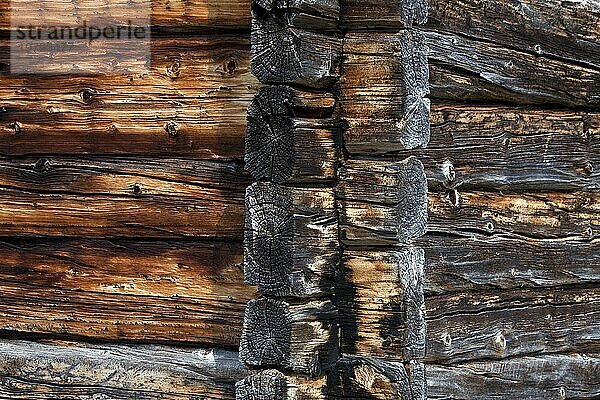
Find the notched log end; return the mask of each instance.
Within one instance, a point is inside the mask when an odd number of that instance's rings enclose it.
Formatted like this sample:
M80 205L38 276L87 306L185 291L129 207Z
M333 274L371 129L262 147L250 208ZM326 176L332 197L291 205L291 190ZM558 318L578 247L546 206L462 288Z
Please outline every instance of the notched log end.
M264 87L259 91L248 109L247 120L247 130L245 142L246 147L245 154L246 170L256 179L267 179L276 182L283 182L291 178L294 167L294 125L291 108L294 98L292 91L289 87L281 86Z
M404 293L405 311L405 316L406 320L404 325L406 329L404 336L404 360L422 359L425 355L426 349L426 325L425 316L424 283L425 253L422 248L414 247L396 253L400 278Z
M398 205L398 236L403 241L410 241L424 235L427 229L428 213L428 186L423 164L416 157L411 157L399 165L399 181L400 201Z
M258 399L265 400L279 400L287 398L287 384L285 375L279 371L273 370L266 370L250 376L241 381L237 382L235 386L236 396L236 400L254 400Z
M288 305L283 302L264 298L250 301L246 308L243 330L241 335L239 356L241 361L252 367L277 367L289 365L292 328L292 321Z
M266 183L255 183L246 190L246 217L244 237L244 269L245 281L252 285L256 285L264 295L285 296L290 294L291 286L290 277L293 266L293 250L292 246L293 236L293 222L291 212L292 202L291 195L287 189L277 185Z

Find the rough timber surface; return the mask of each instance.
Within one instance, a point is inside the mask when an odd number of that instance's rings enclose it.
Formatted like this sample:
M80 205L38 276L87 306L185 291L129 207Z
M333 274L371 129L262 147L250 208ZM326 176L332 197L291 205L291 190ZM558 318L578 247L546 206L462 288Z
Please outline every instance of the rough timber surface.
M243 283L242 264L242 245L233 243L205 243L198 241L119 240L115 241L82 239L46 241L16 240L0 242L0 257L3 261L0 267L0 333L9 337L17 333L88 338L94 340L186 343L207 343L213 346L233 347L238 345L242 329L243 315L246 302L256 296L256 291Z
M248 374L247 369L239 362L237 353L218 349L196 348L178 348L158 346L106 345L92 345L72 342L42 343L7 340L0 340L0 398L33 400L50 399L72 399L93 400L97 399L188 400L200 396L205 400L235 399L234 382Z
M271 400L277 400L281 399L292 400L324 400L328 399L327 393L328 385L327 375L320 378L310 378L298 375L288 375L276 370L264 370L251 375L236 384L236 400L254 400L258 399Z
M427 390L429 399L444 400L486 400L494 398L542 400L561 399L597 399L600 395L600 358L597 352L588 354L583 353L579 354L575 353L550 355L534 355L498 361L491 360L465 363L452 366L427 365Z
M428 10L427 0L340 0L341 10L341 24L344 28L353 29L396 28L408 28L427 22Z

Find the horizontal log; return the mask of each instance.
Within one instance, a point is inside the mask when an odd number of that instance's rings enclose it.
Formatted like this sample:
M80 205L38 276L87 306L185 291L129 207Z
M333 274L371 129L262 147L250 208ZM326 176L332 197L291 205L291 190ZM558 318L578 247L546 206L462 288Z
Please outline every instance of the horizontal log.
M254 0L252 6L253 15L254 19L261 19L267 17L268 15L275 16L280 19L285 19L287 24L302 29L321 31L330 30L337 30L340 14L340 6L338 0L295 0L291 1L275 0Z
M511 47L473 39L449 33L426 31L426 36L429 49L431 99L477 102L493 102L546 105L551 104L573 107L583 107L598 108L600 104L600 69L566 61L515 50Z
M230 243L176 242L122 240L116 241L90 240L63 240L49 241L14 240L0 243L0 292L0 331L12 335L21 332L25 333L84 337L96 340L117 340L158 342L205 343L212 345L235 347L239 344L246 301L256 296L256 291L242 282L242 245Z
M600 131L594 131L593 124L600 125L600 114L574 111L562 111L494 106L484 106L449 104L438 104L433 107L431 121L432 139L427 148L394 153L394 158L403 158L413 155L423 162L431 188L437 189L444 188L463 190L478 188L520 190L526 191L587 189L592 190L600 188Z
M238 164L174 159L92 158L42 157L43 158L0 159L0 205L0 236L22 236L157 237L188 237L241 239L244 210L243 195L248 179Z
M427 384L428 398L442 400L487 400L491 398L524 398L532 400L565 399L597 399L600 395L600 387L598 379L600 372L600 358L598 354L571 354L567 355L537 355L498 361L488 361L474 362L452 366L427 365Z
M269 86L259 90L248 110L248 121L245 156L246 168L253 178L258 180L265 179L275 182L333 180L336 175L336 166L339 156L338 146L339 124L331 119L322 119L333 113L336 102L332 95L306 92L297 90L284 86Z
M538 55L565 59L597 69L600 64L600 44L597 39L600 35L600 6L597 2L587 1L532 0L524 4L515 4L508 0L433 0L429 2L430 11L428 27L438 30L448 31L464 36L485 40Z
M109 74L97 76L54 75L50 76L12 75L4 68L0 75L0 155L45 154L156 154L183 155L198 158L242 158L244 150L244 134L246 127L246 111L259 85L250 72L250 42L248 36L223 34L181 39L153 39L151 66L147 74ZM0 61L10 60L9 40L0 40Z
M486 234L504 234L514 237L547 238L576 238L588 240L596 238L600 229L600 195L597 191L587 192L535 192L526 194L476 191L466 192L452 191L446 192L429 192L429 219L428 228L430 232L453 234L468 236L475 232Z
M341 239L344 243L354 245L365 245L395 244L410 241L425 233L427 222L427 184L422 164L414 157L401 162L348 160L340 170L336 194L340 211L340 227Z
M178 400L189 399L201 394L204 399L235 399L234 382L249 373L238 360L237 353L218 349L188 348L175 348L159 346L99 345L60 342L52 344L7 340L1 340L0 345L0 397L14 399L60 399L73 398L89 400L101 398L155 400L161 399Z
M318 377L329 371L337 360L339 351L338 318L337 311L330 301L313 301L302 304L293 304L283 301L262 298L250 301L247 306L244 321L244 326L240 346L240 359L250 367L264 368L275 367L296 373Z
M429 101L426 97L429 92L428 84L429 76L425 38L420 31L407 30L399 33L351 33L346 35L344 41L344 60L342 64L343 73L340 82L340 115L349 125L344 133L344 143L349 152L387 152L426 146L429 140ZM359 8L364 11L364 6Z
M252 285L256 285L264 295L274 296L310 297L332 292L334 271L339 259L338 222L333 191L329 189L310 189L288 188L268 183L255 183L246 190L246 219L244 239L244 273L246 282Z
M574 352L581 351L600 351L600 288L596 287L553 289L513 289L509 291L471 292L453 293L429 297L425 299L428 345L426 361L440 363L453 363L483 359L498 359L542 353Z
M455 237L443 235L427 235L416 240L415 244L424 248L427 260L425 274L425 291L430 294L476 290L488 290L499 289L508 290L520 288L558 287L570 285L588 285L600 282L600 240L580 241L566 239L534 240L516 237L511 238L495 235L490 237L475 235L464 237Z
M348 29L400 28L409 28L415 25L426 23L428 14L428 5L426 0L402 0L398 1L384 0L340 0L341 10L341 22L342 26Z
M423 288L423 273L425 258L423 250L419 248L405 248L387 252L345 251L336 293L335 303L340 315L341 351L347 354L370 355L405 360L421 358L425 355L426 335Z
M327 377L317 378L309 378L301 376L286 375L279 371L275 370L265 370L249 376L236 384L236 400L252 400L256 399L267 400L278 400L282 399L291 400L327 400Z
M37 26L42 20L46 26L78 26L81 21L90 16L102 16L107 25L120 26L127 26L129 20L139 17L140 2L132 3L125 0L116 0L111 2L109 8L104 1L96 0L88 1L85 8L69 1L54 2L43 7L37 7L23 0L17 0L0 4L0 30L10 29L11 23L11 12L18 15L22 26ZM175 2L167 0L153 0L141 3L145 7L147 3L151 9L150 17L154 26L179 31L184 26L187 32L194 30L190 28L229 29L248 29L250 22L250 0L191 0L184 2Z
M327 88L336 80L339 74L339 62L342 51L342 40L336 36L323 33L322 18L312 18L310 23L316 23L315 30L306 30L302 23L298 26L294 18L295 12L286 10L275 10L271 12L263 9L256 10L256 4L252 22L252 41L251 70L260 82L267 84L287 84L298 85L316 88ZM336 5L336 1L329 0L317 2L300 1L295 3L306 5ZM264 3L271 4L271 1L260 1L255 4ZM315 12L314 16L321 15Z
M337 363L330 390L330 399L358 400L371 399L387 400L391 399L414 400L427 400L425 368L424 364L414 361L407 363L390 362L381 360L354 356L345 356Z

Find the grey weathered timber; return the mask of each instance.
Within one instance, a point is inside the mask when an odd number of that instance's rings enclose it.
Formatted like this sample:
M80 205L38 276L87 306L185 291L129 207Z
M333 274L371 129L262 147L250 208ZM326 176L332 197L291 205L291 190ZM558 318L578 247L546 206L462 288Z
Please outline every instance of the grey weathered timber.
M518 107L447 104L437 104L432 109L432 139L427 149L397 152L392 156L399 158L415 155L424 165L431 189L452 189L463 190L479 188L498 190L536 191L543 190L594 190L600 188L600 130L593 127L600 124L600 114L582 111L533 109Z
M246 198L246 219L244 239L244 273L246 282L257 286L263 294L273 296L285 296L308 297L325 293L331 293L333 285L333 274L339 258L338 223L335 201L332 189L321 188L317 189L291 188L269 183L263 182L254 184L247 189Z
M429 217L428 230L432 232L468 236L474 233L503 235L509 237L543 238L548 239L555 238L589 240L597 238L600 231L600 193L596 191L566 192L552 191L553 192L509 193L490 191L465 191L451 190L447 192L429 192Z
M410 158L401 162L348 160L339 172L339 183L336 189L340 218L341 241L350 245L373 244L371 245L394 244L409 242L425 233L427 222L427 183L422 164L415 158Z
M327 377L315 378L310 378L297 375L288 375L276 370L264 370L249 376L236 384L236 400L254 400L258 399L263 400L327 400Z
M248 110L245 159L247 171L257 180L266 179L275 182L296 181L333 180L336 173L336 164L339 157L337 142L339 124L331 119L323 118L332 114L336 102L332 95L306 92L283 86L268 86L260 89Z
M333 0L309 1L300 0L293 2L292 7L287 7L288 1L254 1L253 10L251 42L252 46L251 71L262 83L279 84L293 84L321 88L330 86L338 75L342 43L335 33L325 34L324 30L331 30L337 26L337 2ZM332 18L321 18L323 8L330 10L329 14ZM302 11L310 10L308 19Z
M509 238L501 235L471 235L463 237L427 234L414 243L423 247L427 257L425 276L425 291L430 294L439 293L500 289L507 290L527 287L532 288L546 287L559 289L563 286L574 285L585 287L600 283L600 240L580 241L573 239L535 240L522 237Z
M422 24L427 21L428 11L428 5L427 0L340 0L342 10L341 15L341 25L346 28L353 29L396 28L409 28L415 25Z
M600 289L597 285L583 288L579 286L563 288L521 289L469 292L458 292L428 297L425 299L428 344L426 361L448 364L480 359L498 359L542 353L550 353L588 351L600 351Z
M387 357L387 359L404 361L422 358L425 354L426 336L424 295L423 294L423 272L425 261L425 254L421 248L398 248L388 251L363 251L349 250L344 252L340 280L336 294L336 304L340 314L341 336L341 349L343 353L365 356Z
M535 355L498 361L490 361L472 362L453 366L427 365L427 390L429 399L444 400L488 400L492 398L540 400L563 399L598 399L600 395L600 357L598 353L588 354L561 354Z
M410 149L427 145L430 135L429 123L430 103L426 97L429 92L428 84L429 74L425 38L421 32L414 30L409 30L396 33L348 33L344 40L344 50L343 73L340 79L340 114L348 122L348 127L344 134L344 143L349 152L390 152L395 150Z
M28 400L55 399L74 399L93 400L97 399L186 400L200 396L204 399L235 399L234 382L248 375L249 371L239 362L237 353L218 349L190 348L173 348L161 346L101 345L66 342L48 344L20 341L0 340L0 397L4 399L24 399Z
M332 374L332 382L330 386L329 399L360 400L370 399L391 400L425 400L427 396L426 390L425 365L419 362L413 361L405 363L395 362L390 362L378 359L346 355L336 365L335 373Z
M250 367L267 368L271 367L280 368L293 372L317 377L327 372L338 359L338 312L329 300L316 300L300 304L293 304L286 301L262 298L250 301L247 306L244 321L244 326L240 346L240 359Z
M529 0L520 4L507 0L430 0L430 13L428 27L441 31L448 31L484 41L489 41L533 54L568 60L598 69L600 62L600 2L580 0L571 1L551 0Z
M429 31L425 33L430 51L431 98L460 101L481 102L507 102L519 104L552 104L570 107L583 107L596 108L600 106L600 69L566 61L515 50L510 46L505 46L448 33Z

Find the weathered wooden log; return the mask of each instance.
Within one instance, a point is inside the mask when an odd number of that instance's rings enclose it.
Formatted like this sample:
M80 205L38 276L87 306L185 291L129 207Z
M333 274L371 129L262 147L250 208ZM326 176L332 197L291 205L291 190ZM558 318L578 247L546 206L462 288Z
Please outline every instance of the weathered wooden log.
M78 26L85 17L101 15L108 26L126 26L131 19L138 16L140 4L148 4L151 8L151 18L153 26L170 31L178 32L185 28L185 33L196 32L198 28L211 29L247 29L250 25L250 0L190 0L174 2L167 0L156 0L134 3L124 0L111 1L110 8L101 0L87 1L84 8L76 3L68 1L55 2L43 7L35 6L23 0L0 3L0 29L5 30L10 28L10 21L11 11L19 15L19 19L23 26L38 26L41 20L49 26Z
M564 239L548 240L534 240L521 237L486 236L472 235L465 237L455 237L443 235L428 235L418 239L415 243L424 248L427 260L425 274L425 292L430 293L464 292L471 290L488 290L499 289L508 290L527 287L532 288L544 287L549 288L573 285L585 287L600 282L600 240L582 241Z
M263 0L254 2L251 34L252 50L251 64L253 73L262 83L275 84L293 84L321 88L329 87L338 76L339 60L342 50L342 41L335 35L321 33L325 30L336 27L339 7L336 0L307 1L301 0L292 2L292 7L288 7L289 2ZM306 10L310 11L308 16L303 15Z
M236 384L236 400L252 400L256 399L267 400L278 400L282 399L291 400L327 400L327 377L315 378L309 378L301 376L290 375L286 375L279 371L275 370L265 370L249 376Z
M244 239L244 273L246 282L257 286L263 294L273 296L309 297L332 292L334 271L339 259L338 224L334 195L331 189L311 189L289 188L269 183L255 183L246 190L246 221Z
M347 34L344 40L344 60L342 66L344 72L340 80L340 114L348 123L348 127L344 134L344 143L349 152L389 152L402 149L411 149L427 145L430 135L429 122L430 104L427 98L429 74L424 34L418 31L408 30L398 33L359 33Z
M316 119L308 117L330 116L335 106L335 100L333 96L300 91L284 86L271 86L260 89L248 110L248 124L246 136L246 150L245 154L246 168L255 179L266 179L274 182L299 181L331 180L335 178L337 161L339 157L337 143L340 129L337 123L330 119Z
M89 400L102 398L156 400L160 399L185 400L201 395L205 399L234 399L234 381L248 375L247 369L239 362L237 353L218 349L190 348L175 348L158 346L104 345L59 342L52 344L7 340L0 340L0 396L9 399L62 399L73 398Z
M440 363L454 363L482 359L498 359L542 353L593 351L600 351L600 288L593 286L584 288L516 289L505 291L453 293L425 298L428 345L426 361Z
M561 354L535 355L498 361L486 361L466 363L454 366L427 365L427 384L428 398L443 400L487 400L491 398L517 398L535 400L560 399L597 399L600 395L600 385L598 379L600 375L600 355L593 354Z
M502 234L512 237L547 238L576 238L591 240L598 237L600 230L600 195L597 191L585 192L537 192L524 194L518 193L486 192L482 191L460 192L456 190L446 192L429 192L429 231L434 232L467 236L477 232L485 234Z
M340 0L341 8L341 23L345 28L352 29L395 28L409 28L414 25L426 23L428 14L428 5L426 0Z
M336 370L332 375L334 379L330 387L330 399L358 400L371 399L387 400L391 399L408 400L423 400L427 399L426 388L426 374L424 364L414 361L406 363L391 362L375 359L352 356L344 356L336 365Z
M339 172L339 182L336 188L339 208L341 239L344 243L352 245L375 244L394 244L411 241L425 233L427 222L427 184L422 164L414 157L401 162L348 160Z
M244 134L246 127L246 111L259 84L249 71L250 43L247 36L225 34L182 39L172 38L157 38L152 41L152 63L148 74L108 74L99 76L39 75L11 75L5 68L0 74L0 155L41 154L163 154L192 156L196 158L242 158L244 150ZM8 40L0 40L0 63L10 59L10 48Z
M4 236L33 236L144 237L192 237L241 239L244 214L243 193L248 181L238 164L174 159L92 158L43 157L36 158L0 160L0 182L4 188L0 192L0 234Z
M597 2L587 1L532 0L526 3L516 4L508 0L433 0L429 2L430 15L428 27L443 31L449 31L460 35L492 42L534 54L573 61L596 69L600 64L600 6Z
M230 243L140 241L130 240L109 241L89 240L34 241L13 239L9 242L0 242L0 292L0 331L12 336L18 332L56 336L83 337L99 340L125 340L129 341L202 343L230 347L238 346L241 334L245 303L256 296L256 291L243 284L242 266L242 245Z
M430 188L466 190L480 188L499 190L507 189L524 191L585 189L592 190L600 188L600 130L594 129L594 124L600 125L600 114L566 110L562 111L474 105L445 104L434 106L432 110L432 139L427 148L394 153L393 158L402 158L414 155L424 164Z
M247 365L251 367L267 368L272 367L281 368L292 372L309 375L314 377L321 376L330 369L337 360L339 352L338 345L339 338L338 331L338 315L337 311L331 302L318 300L302 304L294 304L283 301L264 298L250 301L247 306L244 321L244 325L240 345L240 359Z
M423 250L419 248L401 248L387 252L345 251L337 290L335 303L338 308L340 316L341 352L348 354L370 355L405 361L421 358L425 355L426 330L424 313L423 274L425 259Z
M460 101L515 103L519 105L528 104L554 104L579 108L583 107L596 108L600 107L600 69L576 63L528 53L517 50L508 45L500 45L453 34L428 31L426 34L429 50L431 98Z

